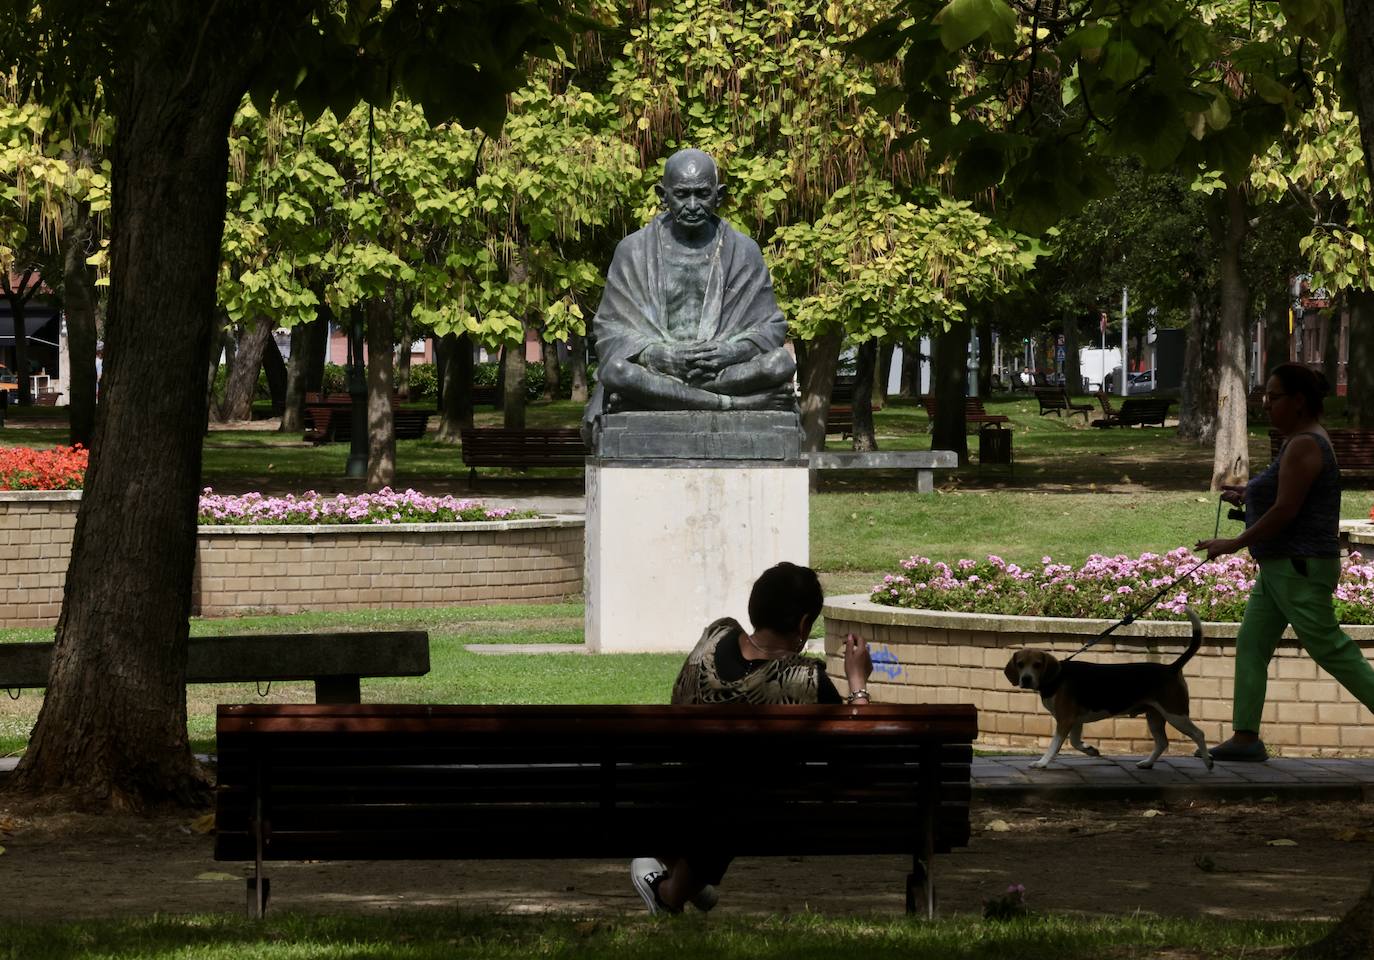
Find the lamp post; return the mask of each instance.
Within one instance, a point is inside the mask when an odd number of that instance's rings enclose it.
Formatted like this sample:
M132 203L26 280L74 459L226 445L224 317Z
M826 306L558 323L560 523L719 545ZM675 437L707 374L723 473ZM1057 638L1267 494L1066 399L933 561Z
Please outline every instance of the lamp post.
M351 404L351 436L350 451L346 468L346 477L364 479L367 473L367 390L366 373L363 364L363 312L360 305L354 304L349 311L350 323L348 340L349 358L347 381Z

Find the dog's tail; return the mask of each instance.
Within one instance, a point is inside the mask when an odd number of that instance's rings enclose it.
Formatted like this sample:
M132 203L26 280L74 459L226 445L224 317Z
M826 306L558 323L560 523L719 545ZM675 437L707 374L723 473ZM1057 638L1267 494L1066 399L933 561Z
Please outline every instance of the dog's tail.
M1203 634L1201 620L1190 606L1186 606L1185 611L1192 624L1192 637L1189 645L1179 658L1170 665L1170 671L1176 673L1180 671L1193 656L1197 653L1201 646Z

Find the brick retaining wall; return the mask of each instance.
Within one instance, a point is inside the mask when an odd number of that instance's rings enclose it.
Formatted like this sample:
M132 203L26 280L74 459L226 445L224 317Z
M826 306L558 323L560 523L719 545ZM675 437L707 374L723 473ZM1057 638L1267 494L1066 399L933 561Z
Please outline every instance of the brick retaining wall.
M200 527L192 611L205 617L253 612L293 612L503 602L554 602L582 592L584 522L579 516L529 520L383 526ZM59 613L80 492L0 492L0 628L53 626Z
M841 648L845 634L855 631L870 641L876 666L868 688L878 702L972 703L979 709L980 747L1043 751L1052 733L1052 721L1037 695L1011 687L1002 671L1013 652L1023 647L1042 647L1066 657L1113 622L950 613L878 606L860 595L829 598L825 607L827 665L841 690L845 690ZM1292 756L1374 756L1374 716L1322 671L1289 633L1272 661L1261 735L1272 751ZM1203 647L1184 670L1191 697L1191 716L1213 745L1230 736L1236 623L1206 623ZM1114 632L1113 641L1093 646L1082 658L1098 662L1172 662L1186 645L1191 627L1185 622L1141 621ZM1146 754L1152 743L1143 717L1100 720L1084 727L1084 741L1112 754ZM1374 649L1374 626L1345 628L1368 654ZM1192 754L1192 743L1169 727L1170 754ZM1066 744L1065 753L1077 754Z

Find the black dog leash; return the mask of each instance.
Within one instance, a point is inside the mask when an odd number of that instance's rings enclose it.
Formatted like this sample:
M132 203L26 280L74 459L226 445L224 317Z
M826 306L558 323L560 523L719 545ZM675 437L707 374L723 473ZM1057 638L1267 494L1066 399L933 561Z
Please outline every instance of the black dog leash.
M1206 555L1199 561L1169 582L1146 602L1087 642L1078 650L1061 661L1066 662L1087 650L1121 627L1132 623L1156 603L1167 593L1207 561ZM1222 501L1219 497L1218 502L1214 538L1219 535Z

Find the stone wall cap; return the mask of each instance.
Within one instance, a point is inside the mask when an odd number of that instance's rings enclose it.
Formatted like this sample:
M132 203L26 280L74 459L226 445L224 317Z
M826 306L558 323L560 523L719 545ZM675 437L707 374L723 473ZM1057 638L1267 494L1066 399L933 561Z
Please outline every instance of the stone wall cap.
M1352 543L1361 544L1374 544L1374 520L1341 520L1339 529L1341 534L1347 537Z
M482 521L436 523L283 525L202 525L198 527L198 536L218 536L355 535L399 535L431 533L469 532L480 533L534 529L553 529L582 528L585 522L583 517L575 515L549 515L519 520Z
M1115 620L1038 617L928 610L886 606L874 603L865 595L839 595L827 599L822 612L825 617L883 626L888 625L991 632L1081 636L1085 641L1111 626ZM1142 619L1113 631L1112 638L1172 638L1190 636L1191 628L1189 622ZM1241 625L1235 622L1204 621L1204 638L1235 638ZM1343 629L1355 640L1374 640L1374 626L1343 625ZM1291 628L1284 633L1289 638L1294 637Z
M0 490L0 503L11 502L79 502L82 496L82 490Z

